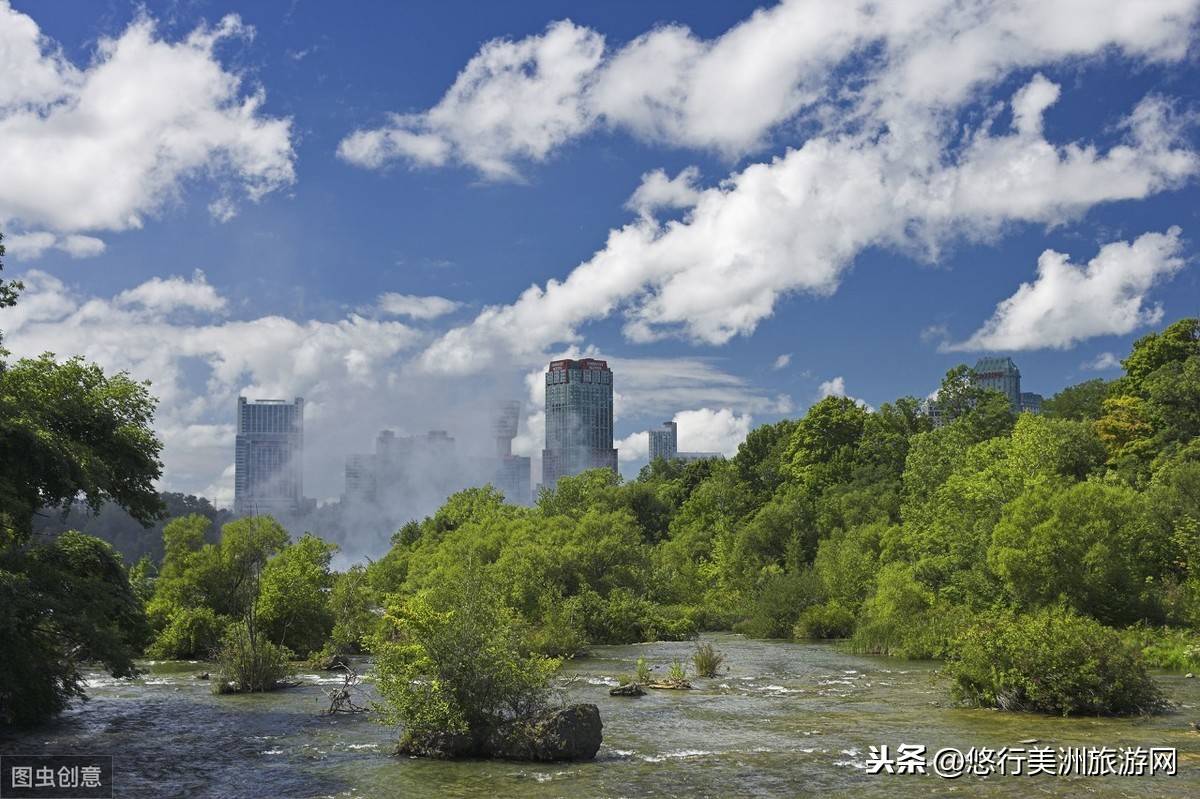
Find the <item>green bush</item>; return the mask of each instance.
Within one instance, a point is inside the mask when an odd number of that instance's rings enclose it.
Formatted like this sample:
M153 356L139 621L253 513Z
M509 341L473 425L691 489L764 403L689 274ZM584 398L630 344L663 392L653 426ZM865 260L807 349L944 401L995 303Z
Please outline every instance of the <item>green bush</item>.
M835 600L826 603L810 607L803 611L793 628L792 637L797 640L816 639L847 638L853 631L855 623L854 613Z
M953 679L952 694L967 705L1068 715L1075 714L1097 715L1150 713L1163 707L1163 697L1148 672L1139 651L1123 642L1119 633L1068 609L1052 608L1021 616L995 615L971 626L958 639L945 671Z
M167 659L210 658L220 645L229 622L228 618L217 615L211 608L205 607L184 608L179 606L169 615L167 623L147 650L147 655L154 658Z
M421 744L449 734L467 735L477 745L502 723L514 718L531 718L545 708L551 679L559 668L559 660L531 653L516 614L504 604L500 591L485 579L479 566L469 566L445 584L389 606L383 628L371 645L376 657L376 687L385 702L380 706L386 721L403 727L402 747Z
M1184 672L1193 672L1200 671L1200 635L1196 631L1165 628L1153 628L1138 626L1122 631L1122 636L1126 643L1140 651L1147 665L1151 667Z
M243 622L235 622L227 629L217 656L217 678L213 684L216 693L239 692L264 692L281 687L292 674L290 650L269 641L264 634Z
M645 658L639 657L636 662L635 681L641 684L649 683L651 679L651 670Z
M720 668L725 660L724 654L716 650L710 642L705 642L697 644L697 649L693 656L693 663L697 676L707 678L712 678L717 676Z
M824 589L820 580L809 567L796 572L776 572L764 578L751 605L749 615L734 625L732 630L752 638L785 638L789 636L796 618L807 607L824 599Z

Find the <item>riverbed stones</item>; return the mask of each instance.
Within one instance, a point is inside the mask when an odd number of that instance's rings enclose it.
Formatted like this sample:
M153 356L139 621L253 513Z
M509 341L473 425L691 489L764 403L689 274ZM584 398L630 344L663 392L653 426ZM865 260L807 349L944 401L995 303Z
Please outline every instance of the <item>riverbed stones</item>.
M639 683L635 681L611 688L609 692L610 696L632 697L643 696L646 692Z

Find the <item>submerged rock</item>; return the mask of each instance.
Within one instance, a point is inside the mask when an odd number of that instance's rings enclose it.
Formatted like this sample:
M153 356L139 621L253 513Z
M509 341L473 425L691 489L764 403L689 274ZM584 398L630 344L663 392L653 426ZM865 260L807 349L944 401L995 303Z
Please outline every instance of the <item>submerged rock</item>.
M439 759L452 759L475 757L544 762L590 760L594 758L602 742L602 723L597 705L592 704L578 704L546 712L534 719L507 722L481 736L453 733L439 733L419 739L406 736L397 749L398 754Z
M646 692L639 683L635 682L626 683L610 689L609 696L625 696L630 697L643 696Z
M338 669L348 669L350 666L348 658L340 653L326 657L317 659L313 663L313 667L319 670L330 671Z

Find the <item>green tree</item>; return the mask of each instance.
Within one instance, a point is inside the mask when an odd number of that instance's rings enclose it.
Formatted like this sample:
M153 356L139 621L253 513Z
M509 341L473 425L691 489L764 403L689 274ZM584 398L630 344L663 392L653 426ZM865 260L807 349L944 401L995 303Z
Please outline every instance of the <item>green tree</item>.
M442 586L390 604L384 619L384 629L376 636L372 649L376 656L376 686L385 703L381 707L388 722L403 727L402 744L419 747L446 733L466 738L463 754L479 749L484 738L504 721L531 717L545 708L550 681L560 665L557 660L531 654L515 614L504 602L502 592L487 579L478 565L470 565Z
M329 637L334 623L334 617L329 605L329 597L334 581L329 564L337 547L309 534L305 534L298 541L286 546L266 563L262 570L258 595L258 618L261 628L268 639L287 648L301 657L305 657L321 648Z
M155 402L144 383L136 383L123 374L107 377L99 367L75 358L58 364L50 354L34 359L22 359L0 371L0 534L10 542L24 541L30 533L33 514L43 508L69 503L82 494L94 509L109 500L120 505L145 524L155 519L162 506L152 484L161 475L160 444L151 428Z
M135 674L133 659L144 644L148 632L141 604L131 589L128 576L119 558L105 542L72 531L45 545L28 548L7 547L0 552L0 638L4 643L4 655L0 659L0 723L23 725L34 724L64 709L72 698L85 696L80 663L98 660L115 677Z
M1102 379L1096 378L1064 389L1042 403L1042 413L1051 418L1084 421L1094 420L1103 415L1103 402L1110 394L1113 384Z

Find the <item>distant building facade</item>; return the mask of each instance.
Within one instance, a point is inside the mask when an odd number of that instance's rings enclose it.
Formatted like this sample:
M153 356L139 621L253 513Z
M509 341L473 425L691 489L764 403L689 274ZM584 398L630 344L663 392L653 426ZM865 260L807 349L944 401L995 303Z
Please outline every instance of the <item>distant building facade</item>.
M304 400L298 397L292 402L284 400L249 400L239 396L237 410L237 430L235 442L235 485L234 512L239 515L274 514L299 511L304 504L302 479L304 426L303 418Z
M649 431L649 460L674 460L678 455L678 427L675 421L664 421L660 427Z
M436 430L414 436L398 436L393 430L383 430L377 435L374 453L352 454L346 458L344 500L351 503L375 502L385 500L385 494L411 490L413 486L451 484L455 482L448 473L455 469L455 440L446 431Z
M656 459L694 461L724 457L721 453L713 452L680 452L678 448L678 424L673 421L666 421L658 428L648 431L649 441L649 459L652 463Z
M376 498L376 483L377 465L375 453L363 453L347 455L345 470L345 488L344 497L346 501L358 503L365 502L373 502Z
M617 472L617 451L613 446L613 374L604 359L584 358L551 361L545 376L545 448L543 452L543 487L552 488L560 477L574 475L591 468L607 468Z
M531 458L512 454L512 441L516 436L519 428L521 405L518 401L505 401L497 407L493 423L493 431L496 439L497 461L493 484L504 496L507 501L514 504L527 505L531 500Z
M1007 397L1014 413L1021 412L1021 380L1020 371L1010 357L986 357L978 360L974 368L974 382L978 387L999 391Z
M972 380L975 386L1001 392L1008 400L1013 413L1040 413L1044 399L1041 394L1021 391L1021 372L1011 357L986 357L978 360L974 367ZM922 401L922 409L931 419L936 428L947 422L935 396Z

